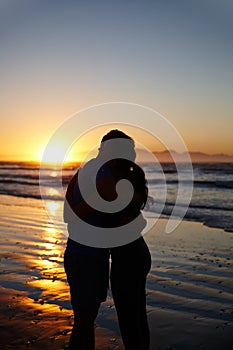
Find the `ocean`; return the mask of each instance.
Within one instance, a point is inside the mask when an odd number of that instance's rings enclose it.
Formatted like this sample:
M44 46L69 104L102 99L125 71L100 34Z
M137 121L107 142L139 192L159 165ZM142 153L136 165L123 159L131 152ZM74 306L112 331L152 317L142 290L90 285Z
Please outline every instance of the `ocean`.
M212 227L221 228L227 231L233 231L233 163L193 163L193 191L191 201L184 219L201 222L208 226ZM20 197L37 199L32 202L28 201L29 205L41 207L43 204L41 200L41 196L39 184L42 188L44 198L49 201L63 201L64 193L59 192L57 178L59 175L56 166L44 166L39 179L40 165L35 163L25 162L0 162L0 194L15 197L11 200L15 205L20 204ZM163 163L158 171L149 163L139 164L144 169L148 183L149 193L151 197L150 206L146 208L147 213L151 216L158 213L165 187L166 185L166 194L165 203L161 215L163 217L168 217L174 206L176 199L179 182L176 168L174 164L170 163ZM62 181L65 188L78 166L76 163L64 166L62 173ZM186 182L185 186L191 186L190 182Z

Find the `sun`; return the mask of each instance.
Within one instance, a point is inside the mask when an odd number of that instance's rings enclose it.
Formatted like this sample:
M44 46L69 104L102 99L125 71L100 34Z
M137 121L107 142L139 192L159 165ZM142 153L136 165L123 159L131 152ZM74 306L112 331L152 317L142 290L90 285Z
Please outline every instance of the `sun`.
M43 163L60 163L67 162L69 161L68 157L66 157L67 150L66 149L62 144L52 144L41 150L40 155L40 161Z

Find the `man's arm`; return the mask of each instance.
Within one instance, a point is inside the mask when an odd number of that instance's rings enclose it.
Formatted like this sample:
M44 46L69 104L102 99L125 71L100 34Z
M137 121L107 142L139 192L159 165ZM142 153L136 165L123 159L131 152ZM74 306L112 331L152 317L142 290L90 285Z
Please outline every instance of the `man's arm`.
M64 207L64 222L69 222L75 220L74 213L79 217L84 220L89 217L97 211L89 205L82 199L75 204L74 197L74 188L77 181L78 171L73 177L69 183L66 193ZM107 201L111 201L115 199L117 195L115 191L115 182L111 177L105 176L100 178L96 182L96 187L101 197ZM91 197L90 195L89 200L91 204ZM70 213L72 209L73 213Z

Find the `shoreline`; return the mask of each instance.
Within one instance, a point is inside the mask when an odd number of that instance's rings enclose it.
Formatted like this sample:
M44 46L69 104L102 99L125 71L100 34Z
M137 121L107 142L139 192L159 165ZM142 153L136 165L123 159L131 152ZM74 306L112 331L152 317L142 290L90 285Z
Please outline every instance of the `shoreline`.
M153 228L144 236L152 255L152 267L147 280L147 303L148 315L151 332L151 350L180 350L184 349L193 350L200 348L206 350L231 350L233 339L232 305L233 293L232 269L233 257L233 235L220 229L212 229L198 222L183 220L176 230L170 234L163 233L167 220L160 218ZM0 345L1 349L33 350L52 349L65 349L70 335L73 316L70 303L69 291L63 266L63 255L67 237L63 227L57 228L52 224L43 208L35 206L35 202L25 199L20 199L20 203L12 203L11 198L7 198L6 204L0 204L1 213L0 258L1 265L0 300ZM101 306L96 322L96 350L123 350L115 309L110 290L107 299Z
M10 194L0 194L0 198L3 198L3 202L0 203L3 205L10 205L20 206L25 205L25 201L29 201L28 206L31 206L31 201L35 202L34 203L34 206L40 208L44 208L44 206L42 198L35 198L28 196L17 196ZM208 223L204 221L201 221L197 219L193 218L183 217L182 221L197 223L203 224L202 225L212 229L219 229L224 231L225 232L229 232L233 233L233 229L227 228L218 225L213 223ZM146 218L150 218L154 215L158 214L150 211L144 211ZM10 198L17 198L17 200L21 203L17 204L16 203L12 204ZM170 216L162 215L158 219L164 220L168 220ZM63 201L59 200L54 200L56 202L60 202L58 203L63 204ZM53 201L53 200L47 200L49 201Z

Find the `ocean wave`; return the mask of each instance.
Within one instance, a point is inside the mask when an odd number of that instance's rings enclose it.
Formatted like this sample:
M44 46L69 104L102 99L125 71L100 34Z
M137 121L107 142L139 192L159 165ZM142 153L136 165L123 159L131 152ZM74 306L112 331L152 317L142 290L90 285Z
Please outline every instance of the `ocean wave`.
M4 189L0 189L0 194L12 196L16 197L31 198L41 200L42 198L40 193L36 194L30 194L17 192L11 191L5 191ZM59 196L49 195L45 195L47 196L43 196L43 199L47 200L58 201L63 201L64 199L63 197Z
M160 184L173 185L184 184L191 185L193 182L194 187L211 188L223 188L232 189L233 187L233 181L214 181L196 180L192 182L193 181L188 180L184 180L178 181L178 179L167 180L159 179L149 179L148 182L149 185L162 185Z
M9 176L4 175L0 175L0 183L17 183L22 184L29 185L33 184L34 185L51 186L52 183L55 187L55 185L60 183L60 179L58 177L48 176L43 176L39 177L38 175L12 175L8 177ZM62 177L62 183L64 184L68 184L72 176L68 175ZM34 182L32 181L35 180Z
M196 209L214 210L219 211L227 211L231 212L233 211L233 207L225 207L213 205L207 204L209 205L197 204L193 204L192 201L189 205L189 208ZM165 208L172 208L169 210L173 210L172 209L175 205L181 207L186 207L186 205L185 204L172 202L166 201L164 205ZM153 203L150 207L149 205L149 210L153 212L154 210L156 213L156 205L158 205L160 207L162 203L161 201L155 200L152 197L152 203Z
M57 177L55 178L51 176L45 176L40 178L36 175L20 176L12 176L9 178L0 175L0 184L2 183L9 184L13 183L17 184L41 186L51 186L55 187L59 186L60 181ZM205 188L210 188L233 189L233 181L202 181L196 180L198 181L194 181L194 187ZM191 181L187 181L183 180L182 181L174 180L167 180L167 181L160 179L150 179L147 184L153 186L158 186L166 184L167 185L176 185L180 184L187 185L191 185L192 183ZM72 177L70 176L63 176L62 181L63 185L67 185Z
M190 205L188 208L186 213L184 217L186 220L190 220L203 223L207 226L211 227L220 228L226 231L233 232L232 209L226 208L202 206L195 206ZM154 207L146 211L149 213L160 213L162 217L169 218L172 213L173 208L175 203L166 203L161 213Z
M55 170L59 168L60 170L60 166L52 165L44 165L41 167L40 163L35 164L35 163L22 162L16 163L18 162L12 163L14 162L4 162L0 161L0 171L3 170L16 170L14 171L22 170L39 171L40 169L43 171L51 171ZM72 170L76 169L79 165L78 163L74 163L70 164L64 164L63 166L63 170Z
M232 232L233 230L232 209L215 206L193 205L191 204L188 209L185 215L185 219L194 221L201 222L210 227L220 228L226 231ZM30 193L32 194L24 193L20 193L13 190L12 191L0 189L0 194L17 197L26 198L30 198L38 200L41 200L42 198L40 193ZM170 202L166 202L164 207L161 214L162 217L169 217L175 204L176 203ZM43 200L54 201L58 201L63 202L65 196L47 195L43 195ZM145 212L152 213L158 213L158 210L156 210L156 202L154 202L154 205L149 207Z

